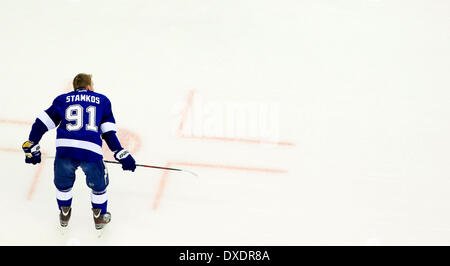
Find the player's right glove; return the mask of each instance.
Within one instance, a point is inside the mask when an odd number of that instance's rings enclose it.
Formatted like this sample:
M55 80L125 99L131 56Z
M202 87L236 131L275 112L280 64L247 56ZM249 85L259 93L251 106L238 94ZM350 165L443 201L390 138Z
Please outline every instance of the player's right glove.
M25 162L29 164L31 163L34 165L41 162L41 157L40 146L37 142L36 144L30 141L25 141L27 142L23 143L22 148L25 153L26 157L25 158Z
M122 150L115 152L114 156L116 160L120 162L122 165L122 169L124 170L128 170L134 172L136 168L136 164L134 159L131 155L126 149L122 149Z

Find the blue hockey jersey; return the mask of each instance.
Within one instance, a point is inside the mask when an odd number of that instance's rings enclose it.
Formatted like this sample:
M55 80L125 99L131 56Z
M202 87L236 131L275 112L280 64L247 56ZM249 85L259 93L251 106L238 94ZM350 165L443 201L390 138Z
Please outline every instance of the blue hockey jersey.
M38 143L46 131L57 127L56 146L56 157L62 157L71 158L83 161L96 161L103 159L101 136L107 136L113 134L115 141L106 141L111 150L117 150L121 148L119 143L115 134L117 130L113 114L110 100L104 95L84 89L81 89L57 96L49 108L39 114L32 128L29 138L31 142Z

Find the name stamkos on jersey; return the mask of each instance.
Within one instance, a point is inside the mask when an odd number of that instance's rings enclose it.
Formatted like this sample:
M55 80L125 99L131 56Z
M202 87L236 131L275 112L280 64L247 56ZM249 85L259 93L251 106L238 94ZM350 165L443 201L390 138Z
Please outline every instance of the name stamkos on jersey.
M83 94L78 94L76 95L70 95L66 96L66 103L72 102L83 101L93 103L100 104L100 98L96 96Z

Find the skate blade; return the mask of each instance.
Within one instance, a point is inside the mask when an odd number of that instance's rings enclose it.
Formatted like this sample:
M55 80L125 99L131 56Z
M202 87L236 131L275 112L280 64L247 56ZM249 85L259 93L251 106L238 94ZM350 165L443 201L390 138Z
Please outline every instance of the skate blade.
M96 232L97 238L102 238L102 237L104 234L105 227L101 228L103 229L96 229Z
M62 227L64 226L59 226L61 235L63 236L67 235L69 230L68 227L69 226Z
M101 238L104 234L106 227L107 229L107 224L104 224L101 228L97 229L97 226L95 229L97 237L97 238Z

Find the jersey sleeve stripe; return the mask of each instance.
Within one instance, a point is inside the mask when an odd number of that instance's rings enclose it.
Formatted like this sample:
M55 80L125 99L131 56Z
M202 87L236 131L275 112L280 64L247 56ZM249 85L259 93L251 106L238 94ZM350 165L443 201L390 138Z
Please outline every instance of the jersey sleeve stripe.
M37 118L44 123L48 130L50 130L56 127L55 123L53 121L48 114L44 111L40 113Z
M102 133L105 133L111 131L116 131L117 133L117 128L115 123L109 122L105 122L100 125L100 129Z
M56 139L56 147L69 147L83 149L91 151L100 155L103 155L102 148L98 145L94 143L88 141L84 141L72 139L68 139L58 138L60 139Z

